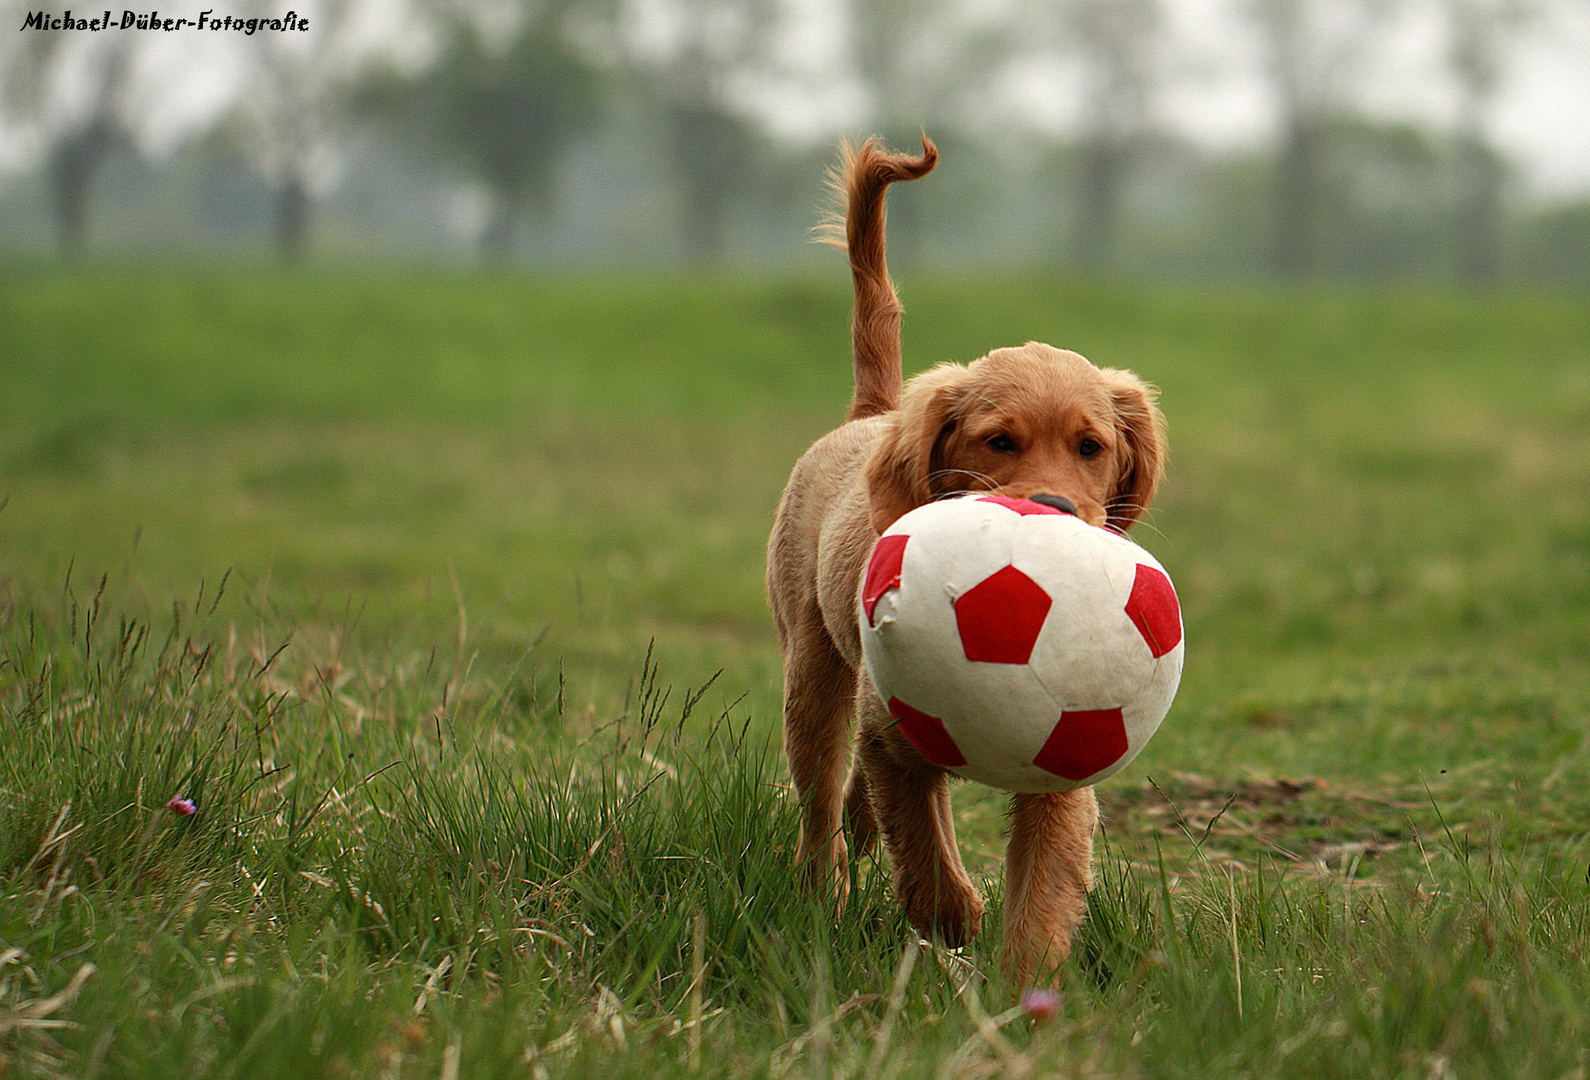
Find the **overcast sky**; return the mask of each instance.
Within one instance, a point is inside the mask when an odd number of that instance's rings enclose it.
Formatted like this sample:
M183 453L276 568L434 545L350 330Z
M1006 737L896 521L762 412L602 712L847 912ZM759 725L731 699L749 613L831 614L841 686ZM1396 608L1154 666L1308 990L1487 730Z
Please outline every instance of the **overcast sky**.
M1553 24L1528 32L1507 59L1503 89L1489 118L1494 144L1522 170L1530 192L1548 197L1590 195L1590 0L1548 0L1556 14ZM1159 109L1163 122L1203 143L1218 146L1256 145L1273 132L1275 119L1258 79L1260 45L1231 13L1235 0L1166 0L1179 39L1206 58L1199 77L1181 80ZM166 153L208 124L243 93L250 50L284 47L263 37L191 32L138 34L137 90L142 146L153 154ZM869 113L864 90L841 71L843 21L833 0L786 0L796 17L788 20L789 69L799 73L788 82L748 84L742 88L776 132L801 141L825 141L866 127ZM1442 76L1435 24L1415 3L1399 25L1375 37L1376 58L1352 95L1377 116L1412 119L1450 130L1457 102ZM1075 128L1077 85L1058 64L1033 63L989 82L999 97L998 112L1012 124L1063 135ZM355 32L332 49L325 40L289 42L292 47L319 49L334 59L365 50L394 53L411 65L426 55L427 38L405 0L370 0ZM78 34L68 61L43 90L52 113L67 118L85 108L92 52L115 35ZM15 173L37 165L37 143L15 125L0 128L0 171ZM19 35L24 17L35 4L0 0L0 33ZM327 23L315 21L316 0L279 0L280 16L293 7L311 17L310 39ZM196 17L212 0L175 0L161 15ZM668 11L668 0L637 0L655 13Z

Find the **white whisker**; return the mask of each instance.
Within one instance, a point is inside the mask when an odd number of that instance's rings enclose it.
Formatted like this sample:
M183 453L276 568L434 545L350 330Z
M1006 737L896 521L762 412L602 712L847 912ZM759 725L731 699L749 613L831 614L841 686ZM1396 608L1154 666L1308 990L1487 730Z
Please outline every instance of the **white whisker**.
M1153 513L1152 509L1141 504L1130 501L1112 501L1107 508L1107 513L1113 515L1125 510L1137 510L1140 514L1134 522L1133 527L1140 530L1147 530L1162 539L1168 539L1163 531L1156 526L1149 520ZM1127 531L1112 525L1106 527L1124 536Z
M928 477L929 483L951 476L964 476L969 480L981 482L984 486L980 488L965 488L958 490L941 493L934 496L935 500L969 494L980 491L991 490L998 486L993 478L985 474L973 470L952 468L933 471Z

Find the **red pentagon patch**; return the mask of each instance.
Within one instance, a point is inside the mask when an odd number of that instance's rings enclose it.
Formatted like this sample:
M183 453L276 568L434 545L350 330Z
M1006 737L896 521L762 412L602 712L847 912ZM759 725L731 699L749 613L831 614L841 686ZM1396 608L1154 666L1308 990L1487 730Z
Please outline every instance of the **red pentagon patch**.
M954 603L958 629L966 658L971 661L1024 665L1030 658L1053 601L1040 585L1013 565L1007 565L962 594Z
M1099 710L1064 711L1032 764L1072 782L1079 782L1115 763L1129 750L1121 708Z
M881 537L870 556L863 584L862 599L865 614L870 624L877 603L884 593L900 584L903 555L910 536L900 534L892 534Z
M1157 659L1174 649L1181 642L1183 631L1178 600L1171 582L1164 573L1146 564L1138 563L1133 587L1125 608L1126 613L1136 626L1150 649L1152 656Z
M941 720L915 709L892 696L887 704L890 712L896 719L899 729L922 756L932 764L947 768L965 766L967 760L945 728Z
M1064 511L1057 508L1036 502L1029 499L1015 498L998 495L989 495L979 498L979 502L996 504L1011 510L1023 516L1034 515L1063 515Z

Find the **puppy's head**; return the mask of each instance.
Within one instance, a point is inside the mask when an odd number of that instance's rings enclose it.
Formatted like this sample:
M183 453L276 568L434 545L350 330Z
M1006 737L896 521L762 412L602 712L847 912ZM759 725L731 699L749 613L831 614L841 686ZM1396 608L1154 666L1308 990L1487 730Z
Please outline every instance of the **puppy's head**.
M1069 501L1083 521L1125 532L1146 510L1164 470L1164 417L1155 404L1156 391L1130 372L1097 368L1079 355L1037 342L998 350L966 366L945 363L916 376L907 384L900 410L867 464L872 524L879 533L911 508L950 494L988 490L1015 497L1046 495Z

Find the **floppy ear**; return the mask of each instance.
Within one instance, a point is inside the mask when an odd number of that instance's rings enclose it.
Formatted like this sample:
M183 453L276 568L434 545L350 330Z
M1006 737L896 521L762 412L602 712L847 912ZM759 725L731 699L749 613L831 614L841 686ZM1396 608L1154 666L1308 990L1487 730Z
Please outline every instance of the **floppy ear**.
M1166 456L1165 419L1157 404L1158 391L1131 372L1107 369L1102 372L1110 389L1115 409L1117 429L1121 437L1123 450L1120 471L1107 506L1107 524L1123 532L1130 528L1149 507L1164 471Z
M905 386L901 404L865 466L872 527L878 534L910 510L931 500L933 494L931 483L937 449L954 430L958 410L970 373L966 367L946 362L915 376Z

